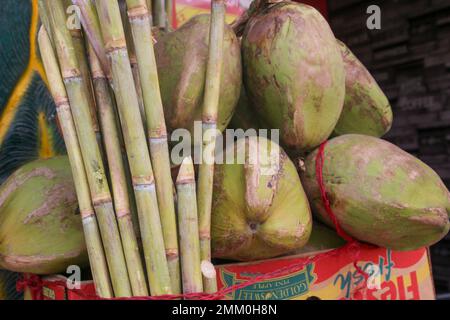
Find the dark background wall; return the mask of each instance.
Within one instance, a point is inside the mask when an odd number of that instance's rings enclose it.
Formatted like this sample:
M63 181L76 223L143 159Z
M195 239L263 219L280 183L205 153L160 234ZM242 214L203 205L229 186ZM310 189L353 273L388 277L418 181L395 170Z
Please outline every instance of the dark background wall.
M377 1L355 0L328 0L329 18L333 30L338 38L344 41L368 68L384 90L392 104L394 115L394 124L392 130L385 138L411 153L417 156L437 171L449 188L450 186L450 0L391 0ZM450 238L448 235L446 239L431 248L434 275L437 292L450 292ZM381 30L369 30L365 24L369 16L366 12L368 5L377 4L381 10Z

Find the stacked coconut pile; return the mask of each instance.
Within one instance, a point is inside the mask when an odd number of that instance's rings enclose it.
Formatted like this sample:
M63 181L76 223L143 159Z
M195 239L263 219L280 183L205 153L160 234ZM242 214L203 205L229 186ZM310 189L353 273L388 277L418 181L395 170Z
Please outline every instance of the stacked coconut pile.
M69 156L29 164L14 174L0 189L0 267L15 271L45 274L60 272L68 265L89 263L98 295L102 297L120 297L217 291L211 257L241 261L252 261L300 252L309 252L337 247L344 242L330 227L334 227L324 203L324 193L339 225L350 236L364 242L397 250L410 250L431 245L445 236L449 230L450 194L436 173L419 160L380 138L391 128L392 114L389 102L370 74L346 46L335 38L327 22L314 8L299 3L256 0L244 15L231 26L224 23L225 7L223 0L212 0L212 14L196 16L177 30L170 30L165 9L171 9L170 1L154 1L153 16L149 0L72 0L81 13L82 29L70 28L69 1L44 0L39 2L42 25L39 35L40 51ZM178 128L195 135L195 122L200 121L203 132L199 145L192 141L192 150L200 147L202 162L196 167L189 154L176 164L169 155L177 148L167 140ZM234 161L214 165L217 135L228 127L243 129L278 129L280 144L257 135L238 139L223 148L223 157ZM317 167L320 158L323 186L319 183Z

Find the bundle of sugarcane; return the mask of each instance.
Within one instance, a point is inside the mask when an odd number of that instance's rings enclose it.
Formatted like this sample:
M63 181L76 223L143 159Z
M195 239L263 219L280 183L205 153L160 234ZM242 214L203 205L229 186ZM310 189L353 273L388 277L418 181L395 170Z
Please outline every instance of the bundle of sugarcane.
M39 38L41 53L53 97L58 108L58 115L68 152L83 220L83 224L90 262L98 295L102 297L120 297L187 293L216 290L214 269L210 262L210 222L214 155L204 154L205 161L200 170L199 196L197 200L193 160L184 162L177 180L179 220L180 231L178 233L167 134L151 29L154 20L159 28L170 29L171 21L167 18L172 9L172 1L155 1L153 20L149 0L96 0L84 0L60 1L40 0L41 28ZM204 150L214 149L223 49L225 4L223 0L212 1L210 44L203 108ZM82 28L74 24L75 29L71 31L66 15L68 5L78 5ZM132 216L132 203L136 204L140 236L135 231ZM146 269L141 261L139 239L142 239L142 248ZM182 251L181 267L179 257L178 234Z

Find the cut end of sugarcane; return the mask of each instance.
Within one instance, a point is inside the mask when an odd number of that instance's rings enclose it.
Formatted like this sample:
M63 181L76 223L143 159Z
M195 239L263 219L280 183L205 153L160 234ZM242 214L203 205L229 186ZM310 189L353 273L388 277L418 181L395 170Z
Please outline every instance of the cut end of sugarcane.
M177 185L181 184L185 184L192 183L195 181L195 174L193 162L192 157L187 157L183 159L176 182Z
M202 275L206 278L211 280L216 279L216 270L213 264L210 262L206 260L203 260L201 263L201 267Z

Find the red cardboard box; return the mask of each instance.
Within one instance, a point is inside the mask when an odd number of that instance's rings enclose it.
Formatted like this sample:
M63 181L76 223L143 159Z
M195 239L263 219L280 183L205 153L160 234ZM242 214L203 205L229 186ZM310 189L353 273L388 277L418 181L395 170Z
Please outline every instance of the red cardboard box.
M227 295L224 299L247 300L296 300L315 299L332 300L355 299L378 300L435 300L435 295L429 257L427 249L405 252L394 251L382 248L365 248L360 251L357 265L370 274L366 287L358 290L364 282L364 277L353 267L354 259L351 252L343 252L336 256L325 256L314 262L282 274L235 291ZM291 266L299 265L303 262L308 261L317 254L308 255L292 256L250 263L240 263L217 266L218 285L220 290L246 281L258 276L270 273ZM78 290L68 289L65 284L65 279L62 275L44 278L43 298L47 300L70 300L91 299L95 297L95 289L92 282L83 282Z

